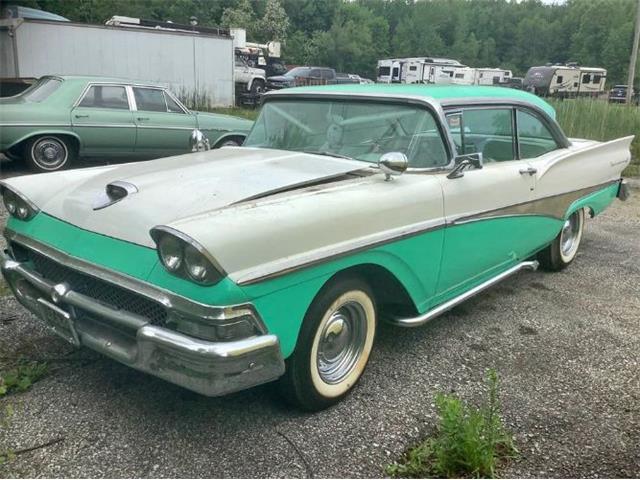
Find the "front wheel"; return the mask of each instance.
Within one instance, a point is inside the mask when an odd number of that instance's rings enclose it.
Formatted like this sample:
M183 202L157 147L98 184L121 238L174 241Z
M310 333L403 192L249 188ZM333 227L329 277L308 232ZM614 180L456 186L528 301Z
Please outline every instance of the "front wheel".
M24 158L30 169L36 172L51 172L65 169L69 167L75 154L75 150L73 145L62 137L53 135L46 135L33 138L27 142L24 151Z
M280 381L281 390L287 400L298 407L308 411L318 411L337 403L355 386L365 370L373 345L376 329L376 307L373 295L367 284L357 278L345 278L334 280L323 288L314 300L305 316L294 354L287 360L286 372Z
M218 148L228 146L235 146L233 147L241 146L244 140L244 138L235 136L237 137L229 137L220 141L216 144L214 148Z
M538 254L538 258L543 268L552 271L558 271L567 267L575 258L577 254L583 233L585 217L584 210L580 209L575 212L566 219L561 231L551 244Z

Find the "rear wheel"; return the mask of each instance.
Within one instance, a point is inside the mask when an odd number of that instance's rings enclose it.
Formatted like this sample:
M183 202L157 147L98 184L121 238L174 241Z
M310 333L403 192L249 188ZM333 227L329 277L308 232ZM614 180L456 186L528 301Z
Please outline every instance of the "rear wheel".
M376 307L373 295L367 284L355 277L334 280L322 289L314 300L305 316L294 353L287 361L286 372L280 381L281 390L288 401L304 410L315 411L326 408L340 401L356 384L365 370L373 345L376 329Z
M54 135L46 135L33 138L26 143L24 151L24 158L30 169L36 172L49 172L61 170L68 168L75 156L75 146L63 137Z
M565 221L561 231L551 244L538 254L538 258L543 268L552 271L558 271L567 267L575 258L577 254L583 233L585 216L583 208L568 217Z

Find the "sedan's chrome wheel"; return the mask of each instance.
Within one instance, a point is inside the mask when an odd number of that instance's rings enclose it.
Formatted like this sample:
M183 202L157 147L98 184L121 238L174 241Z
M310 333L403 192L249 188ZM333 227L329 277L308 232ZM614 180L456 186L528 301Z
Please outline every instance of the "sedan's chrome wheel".
M55 137L43 137L36 140L31 147L31 157L34 164L42 170L47 171L51 171L58 170L66 164L69 158L69 152L64 142Z
M316 332L311 352L311 376L314 386L321 395L330 398L340 396L351 388L362 374L372 348L375 331L375 308L369 296L362 291L352 290L345 293L336 299L324 315Z
M582 209L573 213L564 223L560 236L560 252L563 261L567 262L571 261L576 254L580 243L583 229L584 213Z

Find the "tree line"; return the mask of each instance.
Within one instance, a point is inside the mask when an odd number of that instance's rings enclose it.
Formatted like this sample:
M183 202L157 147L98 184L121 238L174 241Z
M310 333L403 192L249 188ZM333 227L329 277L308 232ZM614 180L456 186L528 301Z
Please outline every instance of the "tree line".
M114 14L188 24L190 16L196 16L200 25L217 25L246 28L249 41L283 41L283 57L287 64L331 66L342 72L355 73L374 79L377 60L382 58L416 56L440 56L454 58L471 67L500 67L513 70L515 75L524 75L529 67L549 63L577 62L581 65L603 67L608 70L608 84L625 83L633 35L636 0L568 0L564 3L548 5L536 0L515 1L497 0L171 0L16 0L11 3L47 10L79 22L102 23Z

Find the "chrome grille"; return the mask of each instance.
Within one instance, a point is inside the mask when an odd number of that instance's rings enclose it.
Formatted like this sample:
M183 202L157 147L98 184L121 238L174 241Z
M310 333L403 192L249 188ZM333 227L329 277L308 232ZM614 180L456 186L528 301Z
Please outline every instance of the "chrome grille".
M130 312L148 319L151 324L162 325L166 321L167 312L161 304L125 289L65 266L33 250L19 246L15 249L20 250L31 262L35 271L44 278L55 283L67 283L73 291L83 294L109 307Z

